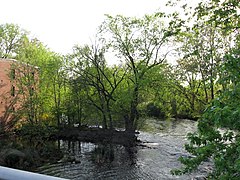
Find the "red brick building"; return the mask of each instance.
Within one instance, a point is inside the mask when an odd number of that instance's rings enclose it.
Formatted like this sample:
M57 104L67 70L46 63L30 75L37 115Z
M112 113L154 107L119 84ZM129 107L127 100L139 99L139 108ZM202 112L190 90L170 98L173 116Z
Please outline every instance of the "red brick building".
M8 124L11 119L13 119L15 111L21 108L22 104L25 102L28 97L32 95L36 88L36 80L37 68L27 64L18 61L13 59L0 59L0 125L7 124Z

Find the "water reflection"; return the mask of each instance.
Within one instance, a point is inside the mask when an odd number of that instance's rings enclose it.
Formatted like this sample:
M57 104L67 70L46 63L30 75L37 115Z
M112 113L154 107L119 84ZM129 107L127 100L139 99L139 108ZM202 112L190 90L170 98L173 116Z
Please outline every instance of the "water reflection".
M101 165L105 163L112 163L114 160L114 152L113 145L111 144L101 144L97 146L96 146L93 152L91 157L93 162L98 165Z
M63 158L54 164L49 164L38 169L40 173L62 177L70 179L100 179L104 178L111 179L116 179L116 177L120 177L124 178L129 173L129 177L136 173L137 169L137 147L125 147L120 145L110 144L97 144L75 141L60 141L60 148L65 154Z
M159 123L156 125L157 129L153 133L141 132L138 138L144 143L134 147L128 147L112 144L96 144L84 142L72 141L59 141L59 146L65 155L58 163L50 164L46 166L39 168L38 172L45 174L71 179L97 179L145 179L184 179L182 180L192 179L206 175L206 168L209 164L200 167L200 172L197 172L190 175L178 176L172 176L170 172L173 168L177 168L182 165L176 160L183 155L188 155L183 147L186 140L185 135L189 132L196 130L196 123L191 121L183 121L174 123L164 122ZM168 127L164 130L160 130L160 126Z
M0 139L0 165L12 168L27 170L32 170L48 162L55 162L64 155L59 150L59 149L56 142L52 141L47 141L40 139L31 140L23 138L20 138L12 136L13 137L7 137L3 139Z

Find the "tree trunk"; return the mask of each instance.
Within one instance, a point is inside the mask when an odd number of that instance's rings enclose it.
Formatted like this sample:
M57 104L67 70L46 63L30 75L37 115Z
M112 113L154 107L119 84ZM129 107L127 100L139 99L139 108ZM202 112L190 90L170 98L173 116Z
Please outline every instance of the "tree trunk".
M109 100L111 99L105 101L107 101L107 110L109 121L109 127L112 131L113 128L112 117L111 113Z
M102 112L103 118L103 123L102 121L103 129L107 129L108 128L107 125L107 121L106 117L105 112Z
M125 127L126 131L131 132L135 132L135 131L137 127L137 122L139 118L138 109L137 111L138 99L138 85L136 85L134 89L133 95L133 99L131 103L130 113L129 118L125 119Z
M211 83L210 81L211 87L211 100L215 99L214 98L214 83L213 78L211 73Z
M82 106L80 101L78 98L78 112L77 110L78 114L78 118L79 128L82 124Z

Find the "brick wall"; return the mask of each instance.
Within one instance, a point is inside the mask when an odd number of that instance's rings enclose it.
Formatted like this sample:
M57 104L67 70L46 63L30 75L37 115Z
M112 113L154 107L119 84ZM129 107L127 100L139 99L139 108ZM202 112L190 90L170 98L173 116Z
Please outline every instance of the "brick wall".
M20 108L22 103L24 103L24 99L26 99L28 95L29 88L36 89L36 83L32 83L29 87L25 87L27 86L23 84L22 90L27 92L21 94L20 92L19 94L19 87L21 78L23 78L27 75L32 75L34 82L37 77L38 77L37 68L23 63L21 63L13 59L0 59L0 120L8 121L8 119L11 119L11 115L17 110ZM10 116L4 118L4 115L6 115L6 112L10 112Z
M11 91L12 83L9 77L10 70L11 68L11 64L15 61L11 60L8 60L0 59L0 117L2 117L5 111L6 106L10 105L6 102L9 101L13 98L10 95Z

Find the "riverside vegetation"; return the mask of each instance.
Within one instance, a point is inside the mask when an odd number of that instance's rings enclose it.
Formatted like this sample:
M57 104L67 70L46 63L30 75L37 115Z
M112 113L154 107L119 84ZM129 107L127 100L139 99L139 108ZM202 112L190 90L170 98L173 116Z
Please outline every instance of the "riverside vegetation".
M33 167L34 159L30 163L25 159L48 157L48 153L56 153L57 144L50 150L46 150L48 140L54 140L58 137L64 138L74 131L77 133L70 138L80 138L85 130L86 140L93 140L97 136L91 137L92 133L101 132L100 140L109 135L114 137L119 133L126 138L127 143L130 139L136 141L135 132L148 123L146 116L164 119L171 117L198 120L198 131L188 135L189 141L185 148L192 156L179 158L183 165L182 169L173 170L172 173L178 175L192 172L203 162L212 159L215 168L209 173L208 178L213 179L239 179L240 175L239 127L240 111L240 53L239 16L240 6L238 0L214 0L201 2L193 9L181 1L169 1L167 6L181 5L180 12L169 14L157 12L139 17L127 17L120 15L115 16L107 15L105 21L99 26L95 44L74 46L72 53L64 55L58 54L50 50L39 39L31 39L29 34L17 25L11 24L0 24L0 58L13 58L39 68L38 89L32 93L30 74L26 74L23 78L16 78L16 84L19 90L15 98L22 97L22 106L14 112L9 106L0 121L1 153L0 164L27 169ZM1 141L7 137L23 140L21 145ZM112 60L107 58L110 52L118 63L111 66L106 63ZM38 152L32 151L31 157L26 158L27 151L31 151L31 147L40 147ZM170 60L176 60L176 65L169 64ZM62 157L60 152L56 156L56 161ZM113 143L119 143L116 137ZM23 145L28 140L27 148ZM123 132L115 131L122 128ZM6 149L11 149L8 155Z

